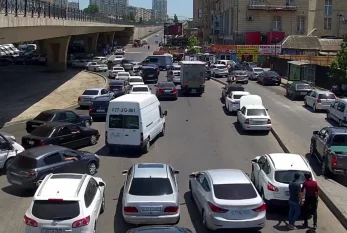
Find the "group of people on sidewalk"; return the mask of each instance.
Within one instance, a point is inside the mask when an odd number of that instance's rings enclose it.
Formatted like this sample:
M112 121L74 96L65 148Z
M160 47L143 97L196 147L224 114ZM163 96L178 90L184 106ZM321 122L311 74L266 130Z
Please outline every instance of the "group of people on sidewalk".
M305 182L301 185L300 176L299 172L294 174L294 179L289 185L289 191L290 195L289 200L289 224L288 226L290 230L296 229L295 225L295 221L297 221L302 211L304 222L302 226L308 228L308 218L313 214L313 229L317 229L317 212L319 191L317 182L312 179L311 173L304 173L305 178Z

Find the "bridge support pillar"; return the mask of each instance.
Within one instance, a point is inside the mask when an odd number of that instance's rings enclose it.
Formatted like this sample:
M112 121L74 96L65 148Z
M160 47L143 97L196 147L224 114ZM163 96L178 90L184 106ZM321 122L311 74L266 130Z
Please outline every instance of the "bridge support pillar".
M99 33L95 33L93 34L89 34L85 35L84 41L84 45L85 53L89 54L93 54L96 55L97 51L97 45L98 41Z
M45 51L44 43L45 45L44 40L38 40L40 41L36 41L37 47L37 51L39 54L43 54L47 53Z
M121 31L119 31L115 32L114 37L114 41L116 41L118 46L125 46L130 43L131 45L133 42L133 29L131 28L132 29L128 29Z
M68 36L64 37L55 38L44 40L44 49L47 55L47 62L48 66L52 71L63 72L67 70L67 55L68 47L71 36Z
M113 46L113 43L115 32L104 32L99 34L98 43L98 44L102 46L101 47L100 49L102 49L106 48L107 45L111 47Z

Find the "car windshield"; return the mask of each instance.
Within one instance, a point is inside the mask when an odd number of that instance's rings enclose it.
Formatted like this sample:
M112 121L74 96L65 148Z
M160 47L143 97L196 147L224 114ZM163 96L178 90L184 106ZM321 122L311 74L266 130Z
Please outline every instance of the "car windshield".
M221 184L213 185L214 193L214 194L217 199L228 200L239 200L256 198L257 194L253 186L249 183L242 183L238 184Z
M129 74L123 74L125 73L121 74L123 73L118 73L118 76L121 77L129 77Z
M171 70L180 70L182 68L180 67L172 67Z
M254 72L263 72L265 70L261 69L253 69Z
M97 107L108 107L109 103L109 101L94 101L92 105L92 106Z
M33 158L21 155L22 154L18 154L18 155L14 157L13 161L11 163L14 167L22 169L33 169L37 167L37 160ZM21 153L29 153L25 151Z
M128 129L139 129L139 118L138 116L130 115L110 115L109 118L109 128ZM129 109L129 111L132 110L134 109Z
M240 72L236 72L235 75L246 75L246 72L244 71L238 71Z
M245 95L233 95L233 99L239 99L243 96Z
M52 120L52 119L54 116L54 114L50 113L43 112L41 113L33 119L37 121L42 121L47 122L51 120Z
M158 88L172 88L176 86L172 83L168 82L166 83L160 83L158 84Z
M347 135L335 135L332 140L331 146L347 146Z
M82 95L98 95L99 91L97 90L85 90Z
M133 87L132 92L148 92L149 91L147 87Z
M37 200L36 202L35 200L32 209L32 213L36 218L46 220L61 220L59 221L65 220L72 219L80 215L80 209L78 201L53 201L41 200Z
M332 94L326 93L328 94L319 94L318 98L321 99L336 99L336 96L335 95L331 93Z
M49 127L43 126L37 128L33 131L32 131L31 135L39 137L50 137L52 134L54 130L54 129Z
M140 78L130 78L130 81L128 82L142 82L144 81Z
M129 188L129 193L130 195L143 196L157 196L168 195L173 194L173 191L170 180L167 178L134 178L131 183L130 190Z
M268 72L266 73L267 77L278 77L279 75L275 72Z
M307 84L299 84L296 86L297 90L310 89L311 89L309 85Z
M216 68L221 69L225 69L227 67L224 65L219 65L217 66L216 67Z
M282 183L288 184L292 182L294 177L295 172L296 173L300 174L300 176L299 180L302 184L305 180L304 174L308 172L309 171L302 171L292 170L288 170L286 171L275 171L275 175L274 173L275 179L276 181Z
M266 110L264 109L248 109L247 112L247 116L267 116Z
M117 85L112 85L111 83L110 88L112 90L123 90L123 86Z

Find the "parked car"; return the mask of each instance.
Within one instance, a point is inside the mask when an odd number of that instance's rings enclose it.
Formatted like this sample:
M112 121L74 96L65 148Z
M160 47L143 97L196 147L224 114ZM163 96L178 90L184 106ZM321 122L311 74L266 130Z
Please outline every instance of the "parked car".
M115 98L121 96L125 94L127 94L129 88L128 87L128 82L124 80L114 80L109 83L109 91L113 92L114 95L112 96Z
M292 100L294 100L300 97L302 98L304 97L314 89L310 86L310 84L298 81L296 82L294 82L287 87L286 90L286 96Z
M93 121L92 121L91 117L84 115L79 115L74 112L70 110L54 109L50 110L47 110L42 112L32 120L27 121L26 124L26 133L30 133L37 128L42 125L51 122L67 122L75 124L79 126L81 126L90 127Z
M142 66L140 70L141 70L141 76L143 79L145 83L152 82L158 82L160 72L158 67L154 65L149 65L151 66L145 65L147 66Z
M263 68L257 67L251 67L246 71L249 78L249 80L258 80L258 76L263 72L264 72Z
M65 174L60 173L58 174L50 174L45 177L32 199L31 203L24 216L25 230L26 233L33 232L56 232L60 232L64 229L69 229L68 231L72 233L81 232L96 232L99 227L98 217L105 211L105 183L101 178L85 175L73 173Z
M18 154L14 159L10 165L7 172L7 179L9 183L18 187L28 189L33 189L37 188L45 177L51 173L79 173L83 174L86 173L94 175L99 167L99 157L92 153L73 150L64 147L52 145L47 145L26 150Z
M124 221L128 223L137 225L142 224L177 224L180 219L180 209L178 185L178 181L176 176L180 172L173 169L170 165L157 163L144 163L132 165L129 170L126 170L121 173L126 177L124 184L124 187L122 203L123 210L122 212Z
M338 123L339 127L347 126L347 107L346 109L347 103L347 99L340 99L337 101L328 108L327 115L327 119L332 120Z
M224 77L228 76L229 72L227 66L220 64L215 64L211 66L211 73L212 77Z
M97 72L104 71L108 71L108 67L107 64L95 62L89 62L87 65L87 70Z
M14 137L7 134L3 132L0 132L0 169L2 169L6 171L13 159L17 154L22 152L24 149L21 145L17 143Z
M337 101L337 97L333 93L329 91L319 90L313 90L313 91L304 97L304 102L305 106L313 107L312 108L315 113L318 110L328 110L332 104L333 104Z
M88 107L91 105L94 98L100 96L107 96L111 98L114 96L114 93L107 90L108 89L102 88L89 88L84 91L81 96L78 97L78 105L81 107Z
M159 100L164 99L170 99L177 100L178 98L178 91L176 88L175 84L172 82L158 82L158 84L154 85L157 87L156 91L156 95Z
M273 71L265 71L261 73L257 76L257 82L262 84L263 85L275 85L279 86L281 83L281 78L279 74L277 72Z
M120 66L114 66L109 70L109 74L108 76L111 80L111 78L115 78L116 77L118 72L125 72L124 68Z
M96 97L93 101L92 105L89 108L89 116L93 118L94 119L106 118L107 113L110 100L111 100L109 97L105 96L99 96L101 97Z
M216 169L214 170L209 170L196 172L189 175L189 186L191 197L194 201L202 218L202 223L208 230L231 229L249 228L250 229L260 230L265 226L266 218L266 205L249 178L245 173L240 170L234 169Z

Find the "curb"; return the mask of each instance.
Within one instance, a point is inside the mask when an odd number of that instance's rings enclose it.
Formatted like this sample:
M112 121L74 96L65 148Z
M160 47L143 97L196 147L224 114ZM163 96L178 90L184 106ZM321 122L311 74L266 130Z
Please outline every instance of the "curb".
M343 226L346 230L347 228L347 219L339 209L338 206L335 205L328 196L327 192L321 187L318 184L319 191L319 195L328 208L339 221ZM280 146L285 153L291 153L288 148L273 128L271 130L272 135L273 135ZM221 80L216 79L211 77L211 80L213 80L224 85L227 85L227 83Z
M21 124L29 120L31 120L34 118L28 118L26 119L12 122L8 122L3 125L2 128L4 128L15 125ZM103 78L105 83L104 88L106 88L108 84L108 79L102 75L98 73L90 71L84 70L80 72L86 72L99 76ZM63 109L67 109L74 108L78 107L78 104L73 104Z

